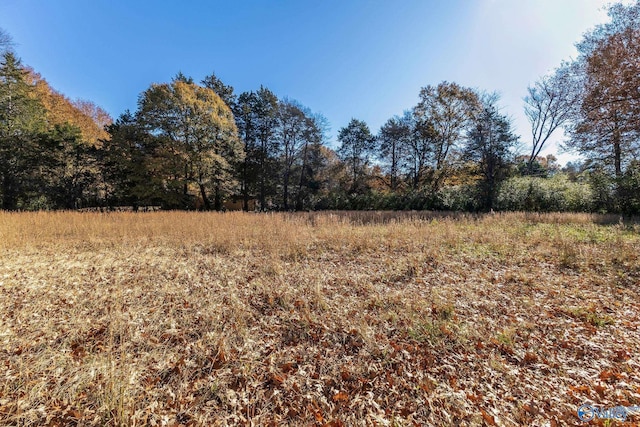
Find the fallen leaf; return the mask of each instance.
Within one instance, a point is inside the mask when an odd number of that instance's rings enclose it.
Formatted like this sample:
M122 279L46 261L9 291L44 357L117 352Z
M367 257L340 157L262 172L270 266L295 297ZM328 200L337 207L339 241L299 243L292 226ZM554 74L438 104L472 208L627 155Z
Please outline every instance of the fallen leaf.
M524 357L523 359L523 363L526 364L532 364L537 362L538 360L538 358L536 354L530 352L526 352Z
M481 413L484 420L487 424L491 426L495 426L496 424L494 416L493 416L489 414L485 411L481 409Z
M349 397L348 397L347 393L343 392L339 392L333 396L333 400L336 402L345 402L347 401Z

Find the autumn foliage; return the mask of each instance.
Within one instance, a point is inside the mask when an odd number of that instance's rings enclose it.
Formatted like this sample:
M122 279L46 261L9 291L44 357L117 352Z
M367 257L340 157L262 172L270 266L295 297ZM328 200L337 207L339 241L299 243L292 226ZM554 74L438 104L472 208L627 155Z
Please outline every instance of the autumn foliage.
M46 112L46 119L49 126L70 124L78 128L81 133L82 139L85 143L93 145L99 145L101 140L107 139L109 137L105 129L105 127L111 124L112 120L108 113L103 109L90 101L84 100L71 101L66 96L52 88L46 80L33 70L30 70L29 79L34 86L34 91L37 98L42 104Z

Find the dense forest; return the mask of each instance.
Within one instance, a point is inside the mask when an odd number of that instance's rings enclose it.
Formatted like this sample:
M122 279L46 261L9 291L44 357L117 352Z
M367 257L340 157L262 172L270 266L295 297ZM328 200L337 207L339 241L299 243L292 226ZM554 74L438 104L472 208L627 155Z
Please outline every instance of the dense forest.
M526 139L515 135L511 121L501 109L499 95L449 82L425 86L419 91L419 103L387 121L376 133L364 122L354 118L338 131L338 148L329 148L327 119L294 100L279 97L266 87L238 94L213 73L199 81L180 73L167 83L153 84L138 97L137 109L112 120L106 112L89 101L70 101L20 60L9 35L0 29L0 208L7 210L67 209L117 206L217 210L399 209L577 211L640 213L640 5L640 1L631 5L613 4L609 10L610 21L586 33L577 45L579 55L531 85L523 105L532 130ZM560 167L553 155L540 156L551 137L563 129L566 148L580 154L585 160Z

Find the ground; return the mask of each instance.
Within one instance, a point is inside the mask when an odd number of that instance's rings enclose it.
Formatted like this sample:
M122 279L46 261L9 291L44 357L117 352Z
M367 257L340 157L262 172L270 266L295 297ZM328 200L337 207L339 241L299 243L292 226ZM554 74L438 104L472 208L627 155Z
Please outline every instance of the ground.
M5 366L0 376L0 425L302 425L491 426L638 425L640 414L628 413L626 423L602 419L583 424L576 411L585 402L603 408L640 405L640 225L611 216L517 213L480 216L390 212L273 214L157 212L146 213L0 213L0 359Z

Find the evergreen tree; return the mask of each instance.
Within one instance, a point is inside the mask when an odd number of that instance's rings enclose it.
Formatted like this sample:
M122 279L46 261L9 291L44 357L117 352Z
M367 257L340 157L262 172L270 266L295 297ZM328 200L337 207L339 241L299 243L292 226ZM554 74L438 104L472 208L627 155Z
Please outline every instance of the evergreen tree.
M39 161L41 165L48 163L50 168L46 181L50 188L48 192L55 206L66 209L77 209L95 203L99 197L97 184L98 180L97 151L94 146L83 141L81 130L69 123L62 125L56 125L46 135L47 153L39 153ZM52 159L47 163L47 158Z
M234 92L234 88L231 86L225 84L213 73L205 77L201 82L203 86L214 91L233 111L237 98Z
M249 211L249 200L257 195L258 191L259 173L259 151L257 139L257 95L253 92L244 92L239 96L237 101L234 106L234 115L239 135L244 144L243 160L239 163L238 168L240 180L240 189L243 199L243 210Z
M277 193L276 186L278 174L277 161L276 154L279 150L279 141L276 135L276 131L278 124L279 101L275 94L265 87L261 87L256 93L256 100L255 111L257 144L258 176L259 181L258 192L260 205L262 210L266 210L268 206L267 200L271 200Z
M498 99L497 95L490 95L484 98L482 108L474 118L468 136L466 151L467 158L476 162L481 178L479 185L481 206L488 211L494 207L498 186L501 181L506 178L509 167L509 158L511 150L516 143L518 138L512 133L511 124L506 116L501 114L496 104Z
M28 74L14 54L10 52L5 52L0 63L0 196L2 200L1 205L3 209L13 210L28 203L26 195L30 188L37 187L36 183L39 170L37 153L41 153L42 134L45 130L44 109L35 96L33 86L28 83L26 78Z
M148 134L138 122L134 115L127 110L112 124L107 127L107 131L110 137L102 141L101 158L101 167L106 187L106 199L109 204L133 206L136 211L139 206L158 205L167 204L176 205L181 196L179 190L177 194L169 192L162 184L161 173L156 173L162 170L163 163L157 152L159 144L158 138Z

